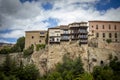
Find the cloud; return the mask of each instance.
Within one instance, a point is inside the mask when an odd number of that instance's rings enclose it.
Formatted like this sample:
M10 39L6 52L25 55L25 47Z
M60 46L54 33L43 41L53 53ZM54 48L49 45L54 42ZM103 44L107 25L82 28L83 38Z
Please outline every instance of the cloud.
M14 38L16 39L20 37L25 35L25 31L34 30L38 30L43 29L47 30L48 27L53 27L57 25L68 24L72 22L86 21L93 20L116 20L120 21L120 7L116 8L110 8L106 10L99 11L96 7L96 5L102 0L49 0L32 0L29 2L28 0L26 1L23 0L22 4L19 0L0 0L0 31L7 30L5 29L10 30L10 32L2 33L0 33L0 37L3 38ZM107 0L106 3L107 3L111 0Z

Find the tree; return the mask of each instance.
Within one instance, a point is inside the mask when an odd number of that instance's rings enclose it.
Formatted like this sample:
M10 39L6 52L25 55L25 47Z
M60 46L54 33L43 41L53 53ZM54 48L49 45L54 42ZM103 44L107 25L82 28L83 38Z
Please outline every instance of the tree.
M93 80L93 76L89 73L86 72L82 74L79 74L77 78L73 80Z
M115 57L110 59L110 64L108 65L112 68L114 75L114 80L120 80L120 61L118 61L118 59L115 55Z
M34 46L32 44L29 48L23 51L24 55L24 57L26 57L30 55L34 52Z
M22 52L25 46L25 37L20 37L19 39L18 37L16 44L11 48L11 52Z
M39 76L40 75L38 69L34 66L36 65L30 64L27 65L20 69L22 70L19 70L19 74L16 76L19 77L20 80L37 80L37 79Z
M19 51L23 51L23 50L25 46L25 37L20 37L17 41L16 45Z
M55 71L51 73L46 77L48 78L44 80L63 80L60 73L56 71Z
M75 76L81 74L84 72L83 65L83 64L80 57L79 57L74 60L70 59L69 56L65 55L64 55L63 59L63 63L61 65L60 62L57 66L56 64L56 70L60 73L61 73L62 78L67 80L71 80L77 77Z
M93 72L93 76L95 80L113 80L113 73L112 69L108 66L103 67L99 66L95 66L97 67L94 67Z

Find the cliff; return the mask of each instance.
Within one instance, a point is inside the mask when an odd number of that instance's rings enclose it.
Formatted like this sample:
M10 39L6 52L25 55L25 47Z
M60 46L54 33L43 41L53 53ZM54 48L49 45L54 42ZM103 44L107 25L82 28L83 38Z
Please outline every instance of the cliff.
M25 64L33 63L34 64L38 67L39 70L42 75L47 73L47 72L52 70L54 69L56 64L60 62L61 64L62 62L62 57L65 55L63 54L67 54L69 55L71 59L75 59L76 57L81 56L82 62L83 60L84 68L86 71L90 71L91 72L93 67L97 65L104 65L108 63L109 63L109 55L117 56L119 60L120 58L120 51L113 50L109 49L102 48L90 47L87 45L85 45L81 46L77 44L79 43L75 42L76 43L72 42L74 43L61 43L59 46L58 44L54 45L47 45L46 48L41 50L37 52L36 51L30 56L26 58L24 58L22 53L14 53L9 55L18 62L22 61ZM0 58L1 64L4 61L5 57L4 55L0 55L1 56Z

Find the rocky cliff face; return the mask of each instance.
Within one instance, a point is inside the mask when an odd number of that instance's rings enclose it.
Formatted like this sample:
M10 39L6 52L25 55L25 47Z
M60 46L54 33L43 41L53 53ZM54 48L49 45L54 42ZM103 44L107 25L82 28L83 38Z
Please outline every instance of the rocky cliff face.
M60 62L62 62L62 58L64 55L65 54L69 54L69 55L71 59L75 59L76 57L81 56L82 60L84 64L84 67L86 71L90 71L91 72L94 66L99 65L104 65L108 63L109 63L109 55L117 56L120 60L120 52L118 51L116 51L108 49L102 48L88 47L87 45L81 46L78 45L78 43L63 43L65 44L55 45L47 45L49 46L45 49L47 50L43 50L38 52L33 53L32 58L31 58L35 64L39 67L41 74L45 74L46 72L51 70L54 69L56 64Z
M97 65L104 65L108 63L109 63L109 55L117 56L119 60L120 58L120 51L116 51L108 49L102 48L88 47L87 45L81 46L79 46L77 42L75 43L66 43L58 45L59 44L55 45L49 45L44 49L37 52L34 52L31 56L27 58L23 58L22 53L16 54L10 54L11 56L19 62L21 61L25 64L33 63L34 64L38 67L40 72L42 75L47 73L47 72L52 70L54 69L56 64L60 62L60 63L62 62L62 58L64 55L65 54L69 54L69 55L71 59L75 59L76 57L81 56L82 62L83 60L84 67L86 71L92 71L92 68ZM0 58L0 59L4 59L2 58L4 57Z

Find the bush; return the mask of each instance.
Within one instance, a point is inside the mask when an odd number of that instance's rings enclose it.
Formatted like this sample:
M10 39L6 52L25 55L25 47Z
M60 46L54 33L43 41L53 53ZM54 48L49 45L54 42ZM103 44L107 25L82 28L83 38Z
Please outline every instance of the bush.
M7 47L4 47L4 48L0 50L0 54L9 54L11 52L11 48Z
M34 46L32 44L29 48L23 51L24 57L26 57L30 55L34 52Z
M36 51L39 51L40 49L44 49L46 45L44 44L36 44Z
M106 41L107 43L111 43L113 41L111 39L107 39Z

